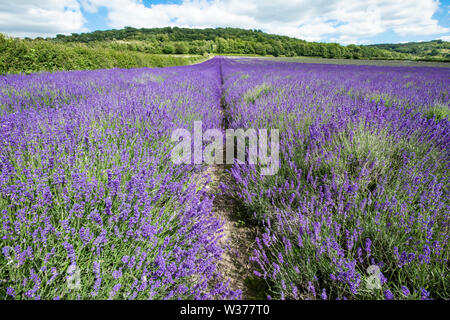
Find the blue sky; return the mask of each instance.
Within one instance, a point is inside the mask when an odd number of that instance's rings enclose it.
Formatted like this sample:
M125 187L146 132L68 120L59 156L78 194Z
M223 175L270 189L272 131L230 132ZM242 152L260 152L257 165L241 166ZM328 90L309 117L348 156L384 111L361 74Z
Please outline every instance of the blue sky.
M139 28L172 26L204 28L209 27L239 27L249 29L260 29L266 32L291 36L311 41L336 42L347 44L392 43L438 39L450 41L450 0L280 0L110 0L23 0L15 2L8 0L0 0L0 32L19 37L50 37L59 33L66 34L131 26Z
M425 41L438 39L438 38L447 36L446 41L450 41L450 37L449 32L443 34L419 35L412 33L406 36L401 36L392 31L388 31L380 34L370 39L372 43L394 43L414 41ZM445 1L440 1L440 5L438 9L433 15L432 18L436 20L440 26L450 29L450 0Z

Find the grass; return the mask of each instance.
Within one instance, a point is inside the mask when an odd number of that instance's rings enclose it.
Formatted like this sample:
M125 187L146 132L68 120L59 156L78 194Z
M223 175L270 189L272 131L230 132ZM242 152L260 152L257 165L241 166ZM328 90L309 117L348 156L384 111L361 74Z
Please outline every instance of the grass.
M252 103L254 104L256 100L263 96L268 94L271 90L272 89L270 84L264 83L263 83L251 89L244 93L243 98L243 100L247 103ZM245 74L240 78L243 79L247 79Z
M430 119L434 119L438 121L445 119L450 120L450 107L447 105L440 104L436 104L426 111L425 114L426 118Z

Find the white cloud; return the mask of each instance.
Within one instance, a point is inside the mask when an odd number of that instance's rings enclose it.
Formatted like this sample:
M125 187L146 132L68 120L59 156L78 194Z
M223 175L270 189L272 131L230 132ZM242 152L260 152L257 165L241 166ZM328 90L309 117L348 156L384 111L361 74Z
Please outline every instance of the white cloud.
M446 36L441 36L439 39L441 40L450 42L450 35L444 35Z
M59 33L67 34L73 32L87 31L83 26L86 21L81 13L79 3L75 0L16 0L12 1L6 0L0 0L0 31L9 35L22 37L27 36L33 37L38 36L53 36Z
M108 8L108 19L110 27L118 28L126 26L143 27L179 26L194 27L213 27L224 26L262 29L267 32L287 35L313 41L333 39L342 43L356 42L361 43L367 41L362 39L372 37L387 31L392 31L401 36L442 34L450 31L449 29L439 26L437 21L432 17L439 7L439 2L435 0L405 0L401 1L373 0L366 1L356 0L318 0L313 2L308 0L210 0L186 0L179 4L160 4L147 7L139 0L83 0L89 8L102 6Z
M112 28L121 28L125 26L139 27L158 27L169 26L192 27L238 27L263 30L267 32L291 36L307 40L318 41L330 40L345 43L365 43L368 38L390 31L402 36L421 35L438 35L448 33L450 29L440 26L433 15L439 9L440 3L436 0L314 0L183 0L181 4L154 4L146 7L141 0L66 0L61 1L51 0L21 0L13 4L1 5L6 0L0 0L0 31L18 34L31 32L47 34L77 32L81 30L84 21L80 11L80 6L88 12L94 13L101 7L107 8L107 25ZM37 14L37 9L41 10L42 14ZM15 10L7 10L10 6Z

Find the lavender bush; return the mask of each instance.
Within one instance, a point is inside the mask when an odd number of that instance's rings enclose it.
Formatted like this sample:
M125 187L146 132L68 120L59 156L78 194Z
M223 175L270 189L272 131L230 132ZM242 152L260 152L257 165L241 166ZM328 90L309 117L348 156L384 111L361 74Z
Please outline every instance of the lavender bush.
M215 269L223 250L218 243L221 232L221 222L211 214L212 197L206 194L204 186L195 183L192 176L202 173L202 166L175 166L170 160L170 133L175 128L188 128L194 120L203 120L206 126L219 127L221 122L219 66L215 60L195 66L182 68L86 71L2 77L0 103L0 217L1 221L0 296L18 299L189 299L238 298L240 293L229 290L227 282ZM80 273L77 285L76 270Z
M226 62L223 67L228 122L231 128L263 127L280 129L281 168L276 176L260 176L258 166L236 164L230 169L235 183L222 186L225 191L239 199L248 216L263 229L252 258L257 267L254 273L267 281L272 299L450 299L448 170L450 145L449 98L450 71L445 69L300 64L241 60L246 63ZM374 279L380 286L370 286Z

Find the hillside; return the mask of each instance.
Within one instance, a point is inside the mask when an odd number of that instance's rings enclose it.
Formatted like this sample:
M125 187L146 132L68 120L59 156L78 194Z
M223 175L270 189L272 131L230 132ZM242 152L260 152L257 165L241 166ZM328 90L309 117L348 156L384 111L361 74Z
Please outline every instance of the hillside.
M432 60L439 61L450 61L450 49L449 42L437 41L401 44L357 45L342 46L336 43L325 43L309 42L291 37L269 34L256 30L248 30L236 28L195 29L174 27L143 29L127 27L119 30L110 30L68 35L58 35L54 38L16 39L0 35L0 74L26 72L115 68L160 67L191 64L200 61L209 55L246 55L296 57L314 57L334 59Z
M73 34L69 36L59 35L55 38L49 40L64 43L76 42L93 44L115 48L152 53L202 54L206 53L219 54L250 54L280 56L309 56L329 58L366 59L408 59L408 55L382 49L354 45L342 46L336 43L323 43L309 42L291 37L268 34L258 30L248 30L236 28L214 28L198 29L171 27L162 28L140 29L125 27L124 29L116 30L97 31L88 33Z
M400 53L405 54L409 54L416 58L420 59L443 60L450 61L450 42L445 41L441 40L432 40L434 41L420 42L414 42L394 44L380 44L370 45L367 47L382 49Z
M184 55L163 55L151 54L129 50L125 48L118 50L109 46L92 45L88 45L84 43L59 43L54 41L41 39L31 40L25 40L10 38L4 36L0 33L0 74L15 73L27 73L43 71L78 70L121 68L160 67L186 65L205 60L205 56L193 55L188 56Z

